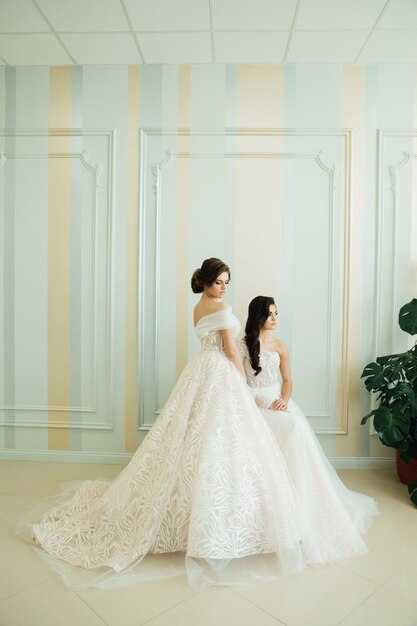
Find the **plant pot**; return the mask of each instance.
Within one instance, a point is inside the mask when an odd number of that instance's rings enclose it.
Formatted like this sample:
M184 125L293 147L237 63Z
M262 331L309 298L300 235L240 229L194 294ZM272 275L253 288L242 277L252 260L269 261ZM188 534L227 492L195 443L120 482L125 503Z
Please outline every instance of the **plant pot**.
M417 459L411 459L408 464L401 459L399 450L396 450L396 467L398 476L401 482L408 485L412 481L417 480Z

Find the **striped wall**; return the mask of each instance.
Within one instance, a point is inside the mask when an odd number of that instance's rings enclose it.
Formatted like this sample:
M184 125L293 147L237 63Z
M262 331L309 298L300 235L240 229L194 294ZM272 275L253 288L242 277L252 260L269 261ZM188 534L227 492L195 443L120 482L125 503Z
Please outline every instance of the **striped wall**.
M319 65L257 66L193 66L0 68L0 457L5 458L42 458L124 462L136 448L158 413L183 366L198 348L190 320L196 298L189 290L189 275L206 256L222 256L232 267L231 303L243 324L249 299L260 293L277 297L281 337L289 344L293 367L294 397L307 413L327 454L341 464L381 463L393 455L359 423L370 402L359 379L364 364L377 354L403 348L407 342L394 323L400 304L416 295L417 207L417 70L413 65L355 66Z

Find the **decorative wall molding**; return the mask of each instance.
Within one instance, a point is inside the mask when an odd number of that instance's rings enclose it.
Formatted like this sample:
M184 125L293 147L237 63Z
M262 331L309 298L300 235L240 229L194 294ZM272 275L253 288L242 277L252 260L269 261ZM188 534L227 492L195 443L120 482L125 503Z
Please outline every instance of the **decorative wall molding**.
M108 181L107 188L107 195L103 200L106 212L106 261L105 304L104 313L106 322L105 373L106 381L104 385L107 397L102 399L104 410L103 420L72 419L65 423L44 418L31 420L17 417L11 421L0 418L0 426L30 428L43 428L109 430L113 428L113 416L111 396L111 356L112 334L111 300L112 286L111 282L112 256L113 173L114 151L114 129L95 130L60 128L51 129L0 129L0 139L12 137L16 139L26 138L79 138L83 139L104 137L106 144L107 161L106 165ZM40 154L37 150L17 151L9 154L7 150L0 152L0 168L7 160L24 159L77 159L87 171L91 172L93 193L92 202L92 222L91 261L93 286L91 295L92 299L91 308L93 315L92 323L93 353L92 357L93 367L92 375L94 404L90 406L35 406L7 405L0 406L0 410L24 412L59 412L96 414L98 409L97 394L97 335L96 328L98 309L96 300L97 282L97 219L98 195L102 187L103 163L96 163L87 149L77 152L57 152L46 150Z
M152 164L151 169L154 183L153 187L154 191L157 196L159 195L160 179L161 172L164 167L169 164L173 157L173 154L169 150L165 150L165 157L159 162Z
M386 213L384 199L385 176L388 171L390 178L390 188L392 199L393 225L392 234L392 256L391 261L392 269L392 324L391 331L390 352L395 352L394 341L397 313L395 309L396 303L398 267L397 263L398 237L398 188L399 174L410 161L412 157L409 151L402 151L400 160L387 166L385 157L386 143L390 138L399 138L408 139L417 138L417 130L401 131L378 129L378 188L376 226L375 284L375 304L373 350L373 358L377 356L379 352L381 327L381 282L383 278L382 265L382 253L383 247L382 243L384 232L384 218Z
M387 211L385 194L386 184L386 176L389 174L391 198L391 206L393 221L393 227L391 232L392 252L390 263L392 270L391 290L393 295L391 313L390 346L386 349L391 353L395 352L394 339L397 322L397 314L396 307L397 303L398 249L399 245L398 238L398 222L399 218L398 203L398 197L400 173L417 155L413 155L407 150L400 151L398 155L399 160L387 165L386 150L386 144L389 139L404 139L404 141L417 138L417 129L407 131L378 129L377 185L376 234L375 269L375 295L373 349L373 360L377 357L381 349L381 301L382 281L385 275L382 270L383 260L383 237L385 233L384 219ZM374 394L371 399L371 410L375 409L377 405ZM370 435L378 435L370 420Z
M282 136L295 137L339 137L344 141L344 186L343 209L344 228L342 316L342 346L340 366L340 382L341 416L339 425L335 428L315 428L317 434L339 434L346 435L348 431L348 410L347 406L348 386L348 316L350 245L350 202L351 158L351 130L330 131L326 129L322 131L298 131L279 129L168 129L142 128L140 133L141 172L140 185L140 229L143 234L146 187L148 173L146 169L147 140L151 137L178 136L195 136L278 137ZM257 158L262 159L312 159L329 177L329 256L330 260L327 313L330 327L326 349L328 365L326 383L327 412L318 414L308 412L307 417L323 417L330 420L330 373L332 308L334 276L334 220L335 198L337 190L338 170L336 165L330 165L326 160L323 149L313 153L277 152L244 152L240 151L215 153L185 152L176 152L165 149L165 156L161 161L152 163L150 167L152 175L155 198L156 224L154 248L155 252L155 293L156 329L159 325L160 246L159 242L161 211L161 174L164 167L176 159L228 158L233 159ZM143 279L145 241L141 241L142 258L138 260L140 281L139 330L139 372L144 371L144 352L143 348L145 335L144 326ZM144 402L144 381L139 378L139 430L148 430L153 424L146 421ZM159 339L156 331L154 347L155 353L155 381L159 378ZM160 414L158 385L155 385L155 394L154 415Z
M398 174L399 170L407 164L410 158L410 152L403 152L403 158L401 161L394 165L389 166L389 171L391 179L391 191L395 199L397 195L397 186ZM396 205L394 207L396 210Z

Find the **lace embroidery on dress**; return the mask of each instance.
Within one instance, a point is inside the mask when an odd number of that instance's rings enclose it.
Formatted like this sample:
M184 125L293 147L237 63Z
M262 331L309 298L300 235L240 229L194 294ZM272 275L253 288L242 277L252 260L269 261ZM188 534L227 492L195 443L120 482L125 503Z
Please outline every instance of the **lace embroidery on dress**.
M147 564L152 554L184 552L183 560L189 581L197 590L211 584L239 584L253 573L254 579L259 578L258 562L275 575L293 573L302 569L303 562L295 498L291 481L279 447L271 439L269 429L240 373L221 351L221 329L232 329L235 335L239 332L240 324L229 307L200 319L196 327L202 349L185 367L160 415L128 465L113 482L87 481L70 494L65 494L52 509L51 504L24 527L27 539L36 543L71 589L82 589L120 580L120 575L134 577L148 574Z
M250 361L250 355L246 343L243 339L237 344L241 354L248 385L251 389L256 403L260 408L267 409L271 403L271 399L256 391L257 388L263 388L278 384L280 381L279 367L280 359L278 352L268 352L262 351L260 357L260 362L262 370L256 377Z

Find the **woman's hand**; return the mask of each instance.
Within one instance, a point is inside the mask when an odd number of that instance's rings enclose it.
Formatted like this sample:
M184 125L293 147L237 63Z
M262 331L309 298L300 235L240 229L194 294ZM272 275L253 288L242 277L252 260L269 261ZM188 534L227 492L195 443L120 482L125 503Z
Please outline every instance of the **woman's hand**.
M283 411L287 411L288 407L288 403L283 399L282 398L272 401L271 403L268 408L269 408L269 410Z

